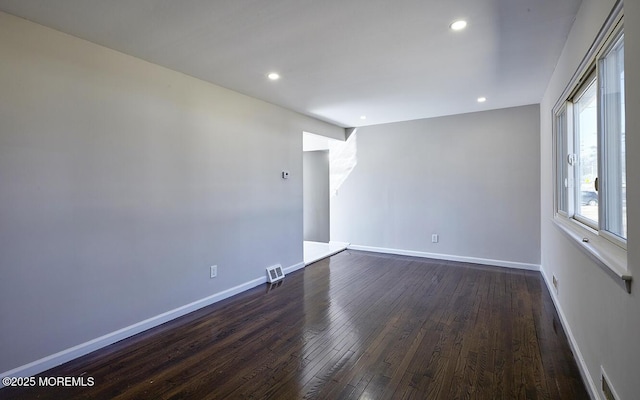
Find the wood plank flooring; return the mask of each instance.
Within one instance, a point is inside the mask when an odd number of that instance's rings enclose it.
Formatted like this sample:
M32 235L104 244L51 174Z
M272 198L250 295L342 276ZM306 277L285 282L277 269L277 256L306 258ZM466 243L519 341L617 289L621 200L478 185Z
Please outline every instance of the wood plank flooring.
M264 285L45 372L42 376L94 377L95 386L82 388L7 388L0 390L0 398L41 399L254 399L589 399L549 294L539 273L469 264L352 251L348 250L287 276L281 285L270 289Z

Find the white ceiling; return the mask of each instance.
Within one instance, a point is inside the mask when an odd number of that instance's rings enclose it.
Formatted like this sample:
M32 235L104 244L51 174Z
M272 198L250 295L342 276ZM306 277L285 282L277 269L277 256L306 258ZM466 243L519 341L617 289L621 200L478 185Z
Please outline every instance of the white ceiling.
M0 0L0 9L61 31L234 90L344 127L359 126L539 103L563 46L581 0L97 0ZM460 32L451 31L448 24L459 18L468 19L468 28ZM271 70L280 73L282 79L272 82L265 78ZM475 101L483 95L489 99L481 105Z

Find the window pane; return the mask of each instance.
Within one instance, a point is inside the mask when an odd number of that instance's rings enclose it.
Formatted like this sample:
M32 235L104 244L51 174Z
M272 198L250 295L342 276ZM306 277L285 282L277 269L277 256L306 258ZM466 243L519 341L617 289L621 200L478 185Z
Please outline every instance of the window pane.
M603 169L602 194L604 210L604 229L623 238L627 237L626 206L626 179L625 128L624 79L624 47L622 36L600 62L601 117L603 136L603 147L602 155Z
M595 79L588 84L587 88L580 96L575 103L575 137L577 160L575 182L576 182L575 213L594 222L597 228L598 216L598 197L595 186L598 171L597 130L597 91Z
M558 211L568 212L567 202L568 202L568 166L567 135L566 109L564 109L556 115L556 146L557 156L556 162L557 186L556 190L557 196L557 203Z

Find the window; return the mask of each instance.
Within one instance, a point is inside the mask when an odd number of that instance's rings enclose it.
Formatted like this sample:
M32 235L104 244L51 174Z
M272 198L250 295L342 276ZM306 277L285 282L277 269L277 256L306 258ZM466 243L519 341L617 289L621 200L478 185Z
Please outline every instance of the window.
M601 116L602 144L603 149L601 157L604 165L601 189L604 208L605 230L614 234L621 238L627 238L626 196L625 108L624 93L624 38L622 33L612 47L599 62L600 94L600 102L603 108Z
M574 160L574 182L576 182L574 195L576 199L575 210L575 217L593 228L598 228L598 197L597 193L598 161L597 102L596 77L588 81L584 88L574 100L573 114L574 120L574 128L573 132L575 145L573 152L576 156Z
M571 220L622 248L626 248L627 226L626 197L626 177L624 75L624 36L622 28L622 17L620 16L617 24L594 49L590 61L586 62L576 80L567 90L554 110L555 184L556 217Z

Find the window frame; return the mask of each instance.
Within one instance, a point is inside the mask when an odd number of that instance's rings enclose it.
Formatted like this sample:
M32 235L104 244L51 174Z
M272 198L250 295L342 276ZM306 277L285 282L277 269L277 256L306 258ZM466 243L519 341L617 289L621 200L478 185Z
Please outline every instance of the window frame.
M598 215L598 221L594 221L579 213L579 209L578 202L581 198L581 184L578 184L578 175L579 170L575 166L582 161L575 161L580 159L579 150L580 143L577 139L576 128L578 115L574 112L575 104L582 99L585 94L592 86L596 88L596 103L598 107L596 113L597 154L596 156L598 163L597 173L600 177L601 164L600 159L600 136L599 117L600 111L598 99L598 74L594 65L586 74L567 101L570 106L571 112L567 114L567 118L571 123L567 128L567 139L570 144L566 148L571 150L571 154L574 159L568 174L572 175L573 186L569 192L574 196L569 196L567 201L571 211L568 217L576 220L582 224L596 231L600 231L600 215ZM598 191L598 214L600 214L600 193Z
M605 131L605 123L603 116L599 109L598 116L598 176L603 178L599 186L605 194L609 189L608 171L604 168L613 168L607 161L609 149L607 147L607 139ZM621 38L624 42L624 28L622 18L616 25L604 43L597 59L596 58L598 79L601 77L600 73L603 60L615 49ZM607 230L607 223L608 217L606 214L607 209L608 195L599 196L598 202L603 205L599 209L599 221L602 221L603 228L600 230L600 234L607 239L626 250L627 248L627 239L620 236L613 232ZM602 91L603 83L597 80L597 94L599 105L602 101L603 95ZM625 164L626 162L626 150L625 152ZM621 208L620 213L624 213ZM626 107L626 103L622 106ZM626 174L626 167L624 169Z
M606 217L605 213L606 201L605 197L598 190L598 221L594 221L580 214L577 209L580 188L575 175L576 171L575 160L579 151L576 137L574 105L593 84L596 88L596 98L598 103L597 118L597 141L598 177L605 176L606 161L603 149L604 141L601 102L600 63L614 48L624 34L623 17L621 12L615 22L608 30L604 38L600 40L594 48L593 53L578 71L556 105L553 110L554 181L554 217L565 218L576 221L580 224L626 250L627 240L605 229L606 225ZM566 193L562 193L559 186L563 184L564 178L558 175L562 172L558 166L563 162L567 169L567 180ZM562 195L566 196L566 210L561 209L562 199ZM559 124L564 123L563 130ZM560 142L564 145L561 149Z
M570 104L563 103L558 110L554 111L553 120L553 133L554 177L554 210L555 214L568 218L572 213L570 197L571 188L573 187L568 165L569 161L568 144L569 142L567 117L569 113ZM563 165L566 170L566 175L565 172L559 165ZM561 187L565 188L562 191ZM561 204L565 205L562 208Z
M574 176L575 162L567 165L566 209L562 210L560 197L563 178L559 175L562 171L558 163L568 161L570 156L575 157L575 142L573 102L579 92L587 88L591 77L595 76L597 92L597 114L598 177L604 177L603 169L606 168L603 157L602 103L599 67L602 60L606 58L615 47L624 31L623 1L618 1L583 59L551 111L552 131L553 211L553 221L567 237L577 242L579 247L608 271L612 277L619 278L629 294L631 278L627 264L627 240L607 231L605 211L606 204L601 203L605 196L598 189L598 225L594 228L575 218L575 207L581 199L575 197L580 195L578 182L572 181ZM566 121L565 126L566 132L558 125L563 113ZM566 149L557 144L565 135ZM629 155L625 150L625 163Z

